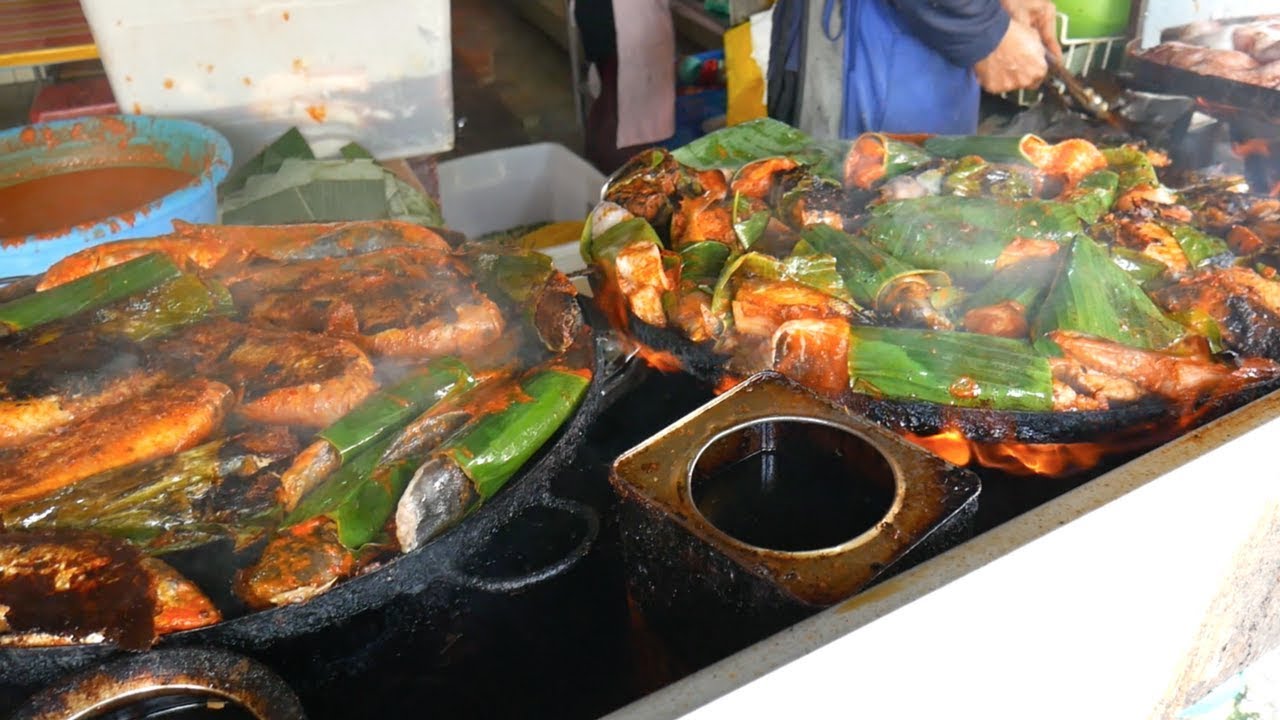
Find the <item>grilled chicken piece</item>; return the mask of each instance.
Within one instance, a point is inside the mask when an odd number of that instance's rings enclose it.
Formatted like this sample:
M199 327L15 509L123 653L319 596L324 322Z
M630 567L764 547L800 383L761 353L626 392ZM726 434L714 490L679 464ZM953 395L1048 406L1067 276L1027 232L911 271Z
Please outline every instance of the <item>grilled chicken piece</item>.
M265 329L227 320L215 320L189 328L161 344L161 355L177 367L193 367L199 374L219 379L234 388L240 401L235 413L249 420L265 424L323 428L356 406L378 387L371 363L360 349L346 341L312 333Z
M258 561L237 574L235 585L236 594L251 608L258 610L306 601L324 592L338 582L352 574L355 569L355 556L339 542L332 522L322 517L284 530L268 543Z
M767 281L752 279L741 282L737 287L732 304L735 329L742 334L766 338L771 338L783 323L794 320L813 319L852 318L856 310L847 303L807 286L788 281Z
M748 197L762 199L766 198L779 180L779 174L793 170L799 166L795 161L786 157L779 156L766 158L749 163L737 171L730 185L733 191Z
M502 336L506 323L498 306L476 288L464 267L447 253L413 248L393 248L364 254L356 257L297 262L285 266L260 269L231 286L232 295L253 321L290 329L313 331L350 340L371 353L398 357L427 358L456 355L466 358L477 357Z
M632 314L640 320L654 327L666 327L666 316L662 301L662 295L674 287L673 280L664 267L659 246L651 243L636 243L621 250L615 259L616 286L626 300Z
M146 392L164 380L164 376L146 369L137 348L127 343L111 343L89 333L58 337L56 342L14 344L0 349L0 450L16 447L44 434L83 418L104 407L118 403Z
M1264 278L1250 268L1230 267L1204 271L1154 293L1154 300L1170 313L1182 313L1199 310L1214 320L1226 346L1244 355L1280 360L1280 282Z
M352 256L393 247L408 247L447 252L450 247L437 233L421 226L393 221L375 222L291 225L287 226L209 226L175 222L175 232L166 236L140 240L125 240L102 244L78 252L56 263L46 272L37 289L42 291L89 274L153 252L163 253L184 269L201 268L221 277L234 278L251 267L253 260L292 261Z
M151 577L142 565L140 552L121 541L90 533L60 531L56 532L0 534L0 646L60 645L112 641L126 649L144 650L156 640L156 604Z
M1147 392L1130 380L1085 368L1080 362L1067 358L1049 358L1054 384L1054 407L1055 411L1072 410L1105 410L1117 405L1132 403L1146 396Z
M60 488L102 472L171 455L194 446L218 429L232 401L231 389L219 382L195 378L182 384L165 384L139 396L105 407L82 419L21 447L0 454L0 509L41 497Z
M721 243L735 249L740 245L734 230L730 205L728 201L705 195L682 200L671 222L671 233L672 247L678 250L690 244L701 241L712 241Z
M848 356L849 352L849 325L845 319L803 319L784 322L774 334L772 340L774 369L809 388L834 396L847 392L849 388Z
M1142 390L1179 403L1189 403L1214 392L1227 392L1244 387L1254 382L1280 375L1280 364L1261 358L1247 358L1236 368L1201 358L1180 356L1134 348L1080 333L1055 330L1048 335L1062 350L1067 359L1077 362L1086 370L1128 381Z

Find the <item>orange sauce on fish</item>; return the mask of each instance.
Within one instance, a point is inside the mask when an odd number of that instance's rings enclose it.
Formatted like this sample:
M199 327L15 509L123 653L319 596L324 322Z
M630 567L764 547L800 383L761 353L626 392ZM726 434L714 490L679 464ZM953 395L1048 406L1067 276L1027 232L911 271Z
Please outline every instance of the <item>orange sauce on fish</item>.
M195 176L190 173L165 167L107 167L80 170L32 178L0 189L0 238L20 238L31 234L46 233L66 227L105 219L143 206L191 182Z

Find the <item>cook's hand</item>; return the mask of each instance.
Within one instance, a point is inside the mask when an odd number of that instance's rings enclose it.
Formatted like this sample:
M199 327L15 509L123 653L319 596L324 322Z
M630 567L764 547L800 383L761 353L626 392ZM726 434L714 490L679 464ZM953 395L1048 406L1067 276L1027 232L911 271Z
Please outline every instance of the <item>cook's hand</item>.
M1036 87L1041 83L1048 71L1045 55L1046 51L1036 31L1026 24L1015 20L1010 22L1006 32L996 49L986 57L976 63L974 69L980 84L987 91L995 94Z
M1057 38L1056 27L1056 6L1049 0L1001 0L1002 5L1012 20L1025 24L1037 31L1043 44L1056 59L1062 61L1062 51Z

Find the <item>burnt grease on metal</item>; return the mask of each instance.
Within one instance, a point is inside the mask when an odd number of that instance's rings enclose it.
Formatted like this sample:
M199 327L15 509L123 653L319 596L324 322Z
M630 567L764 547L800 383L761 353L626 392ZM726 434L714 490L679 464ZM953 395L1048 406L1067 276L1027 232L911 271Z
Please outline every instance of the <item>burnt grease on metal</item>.
M25 632L37 632L76 642L100 636L127 649L146 649L155 639L154 617L156 605L150 578L141 565L142 556L139 551L120 540L90 533L57 531L36 533L0 533L0 563L6 568L0 579L0 622L20 638Z
M684 660L696 666L720 658L815 611L853 595L890 572L899 571L966 538L979 496L979 478L903 441L891 432L850 414L775 373L763 373L752 378L617 458L609 479L619 499L622 546L627 565L629 591L649 621ZM705 493L698 502L699 461L713 474L757 453L766 445L765 433L742 430L769 424L798 426L782 432L808 434L807 443L839 451L842 468L834 473L847 481L861 474L892 489L890 506L867 502L860 522L841 522L812 537L769 537L750 521L745 532L712 507L708 516ZM812 517L794 512L789 519L793 526L813 521ZM790 550L761 545L821 546Z

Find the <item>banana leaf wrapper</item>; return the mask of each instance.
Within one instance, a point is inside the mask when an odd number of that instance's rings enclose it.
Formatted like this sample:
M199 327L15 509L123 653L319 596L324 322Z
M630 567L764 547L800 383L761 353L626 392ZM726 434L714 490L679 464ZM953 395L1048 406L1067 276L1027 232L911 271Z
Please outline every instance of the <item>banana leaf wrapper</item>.
M735 192L732 207L732 222L735 234L743 249L749 249L756 245L764 235L772 216L767 206L760 200L745 196L739 192Z
M473 484L481 500L491 497L528 461L574 412L584 396L591 379L590 372L551 368L535 371L520 383L520 394L506 407L478 417L466 425L442 445L433 455L444 456L460 467Z
M179 276L181 270L167 257L156 252L87 275L44 291L29 294L0 305L0 337L75 316L81 313L91 311L147 290Z
M131 541L152 552L168 552L197 546L222 538L230 538L240 547L277 525L283 514L270 479L271 468L286 463L293 451L256 446L237 437L220 439L141 466L110 471L80 481L43 498L9 508L0 515L6 530L75 529L100 532Z
M1178 243L1191 267L1201 267L1214 259L1230 252L1225 240L1205 233L1192 225L1181 223L1163 223Z
M829 254L806 254L803 250L784 259L780 259L760 253L745 253L730 261L721 273L714 290L711 305L711 312L722 319L726 329L732 326L733 281L738 279L755 278L771 281L790 281L805 285L844 302L852 303L852 298L837 268L837 260Z
M791 156L811 151L815 144L813 139L805 133L786 124L770 118L760 118L712 132L674 151L672 155L681 163L699 170L716 169L736 169L750 162L771 156Z
M691 244L680 251L681 267L681 280L708 293L713 293L718 279L732 253L729 247L722 243L711 241L704 241Z
M1027 411L1048 411L1052 409L1052 375L1048 360L1038 354L1024 341L968 333L862 326L851 326L848 363L852 391L899 400L923 401L955 406Z
M919 145L880 133L863 133L852 143L846 156L843 174L845 186L867 190L882 182L915 169L927 163L932 159L930 154Z
M936 157L955 159L971 156L976 156L988 161L998 163L1020 163L1034 166L1035 148L1046 144L1040 137L1030 134L1019 136L934 136L925 140L923 146L925 151Z
M519 318L547 351L560 352L566 348L583 322L575 288L554 266L550 257L540 252L512 248L499 252L483 249L469 253L471 267L483 292L500 303L509 314Z
M1032 337L1040 352L1053 353L1058 349L1045 335L1053 330L1066 330L1086 333L1134 347L1153 350L1161 350L1177 342L1186 334L1185 328L1165 315L1151 300L1135 280L1113 262L1109 254L1096 242L1085 236L1080 236L1074 242L1032 324Z
M179 328L213 317L232 315L236 311L230 292L223 286L215 281L183 272L176 277L143 293L100 309L94 314L93 322L100 332L121 336L140 342L167 334Z
M329 442L338 453L344 464L364 450L406 424L410 420L448 398L467 391L475 384L475 379L466 365L455 358L448 357L435 360L425 367L410 373L393 385L377 391L337 421L316 435Z
M1117 195L1123 195L1138 187L1160 187L1161 185L1154 167L1144 152L1132 146L1123 146L1115 148L1106 148L1101 150L1108 163L1108 168L1118 175Z
M1163 284L1168 269L1164 263L1140 252L1126 247L1117 245L1110 248L1112 261L1116 266L1120 268L1145 290L1151 290Z
M967 156L953 162L943 178L942 189L945 194L971 198L992 197L1013 200L1029 199L1037 195L1037 187L1032 175L1035 171L1024 166L991 163L978 156Z
M922 279L933 288L942 288L951 286L950 278L943 271L915 269L858 236L853 236L826 226L812 226L801 233L801 242L818 254L824 254L835 258L837 269L852 300L861 306L878 310L883 294L896 283L911 277Z
M1017 302L1025 309L1027 317L1033 317L1047 292L1062 260L1062 253L1056 256L1043 258L1031 258L1001 269L983 286L965 298L962 309L966 311L1007 301Z

